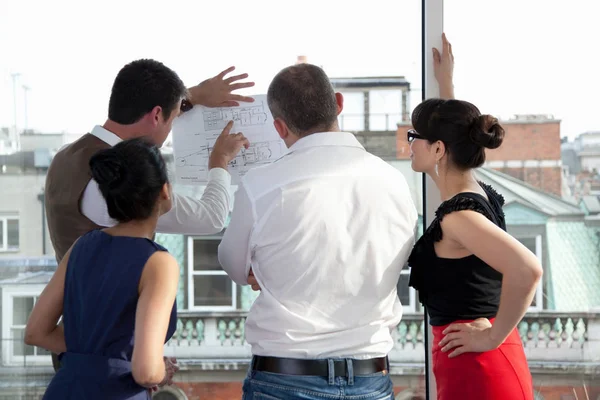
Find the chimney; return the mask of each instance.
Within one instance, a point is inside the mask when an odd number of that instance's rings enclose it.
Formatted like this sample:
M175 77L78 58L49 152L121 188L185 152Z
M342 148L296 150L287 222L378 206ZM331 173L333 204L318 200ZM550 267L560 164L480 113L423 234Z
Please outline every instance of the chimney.
M297 58L296 64L308 63L307 58L307 56L301 55L300 54Z

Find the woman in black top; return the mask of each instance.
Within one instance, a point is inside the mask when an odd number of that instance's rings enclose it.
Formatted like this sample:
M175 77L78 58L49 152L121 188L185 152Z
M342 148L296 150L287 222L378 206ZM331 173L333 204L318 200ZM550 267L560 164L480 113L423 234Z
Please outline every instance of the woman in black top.
M436 213L436 218L416 244L409 259L411 269L410 285L419 291L420 300L427 308L433 330L433 365L439 400L500 400L533 399L532 381L520 338L516 328L532 301L542 270L538 260L526 247L507 233L502 208L505 200L494 189L476 180L472 171L485 162L485 148L494 149L502 143L504 132L497 119L483 114L472 104L457 100L430 99L420 104L412 114L413 130L408 131L413 171L428 173L439 189L443 201ZM451 98L453 59L450 45L445 38L442 54L434 50L435 72L442 91L442 97Z

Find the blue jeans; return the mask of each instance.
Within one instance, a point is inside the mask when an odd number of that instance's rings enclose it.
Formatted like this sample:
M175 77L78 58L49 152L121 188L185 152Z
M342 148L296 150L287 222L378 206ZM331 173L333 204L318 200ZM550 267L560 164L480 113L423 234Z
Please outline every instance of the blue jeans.
M243 385L243 400L301 400L331 400L335 399L342 400L394 400L393 385L389 375L389 371L375 373L368 375L354 376L351 366L351 359L346 376L334 376L332 367L330 368L329 377L319 376L305 376L280 374L258 371L253 371L251 366Z

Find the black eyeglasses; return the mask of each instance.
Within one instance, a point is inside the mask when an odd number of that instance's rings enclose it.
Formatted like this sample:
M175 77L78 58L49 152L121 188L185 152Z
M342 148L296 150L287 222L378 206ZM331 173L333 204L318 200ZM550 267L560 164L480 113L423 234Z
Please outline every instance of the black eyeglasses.
M411 129L407 131L407 139L408 143L412 143L415 139L423 139L425 138L415 131L417 130Z

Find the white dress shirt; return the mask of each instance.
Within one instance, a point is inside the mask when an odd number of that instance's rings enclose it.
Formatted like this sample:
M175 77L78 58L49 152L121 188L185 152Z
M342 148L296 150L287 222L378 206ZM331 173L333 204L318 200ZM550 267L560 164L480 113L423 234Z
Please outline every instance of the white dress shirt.
M230 209L231 198L230 193L231 176L227 171L221 168L212 168L209 172L207 185L201 198L197 199L173 193L173 202L172 209L160 217L157 226L157 232L196 235L216 234L224 228ZM80 205L82 214L99 226L108 227L115 225L116 221L109 217L105 201L95 180L91 179L83 193ZM113 147L122 140L111 132L100 126L96 126L90 133Z
M236 283L244 285L251 267L262 290L249 312L245 325L246 339L255 355L300 358L350 357L359 359L386 356L393 346L392 331L401 319L402 309L396 289L401 271L414 244L418 216L406 180L400 172L379 158L367 153L352 133L338 132L314 133L297 141L284 156L272 164L252 169L244 176L236 194L231 220L219 247L219 260L223 268Z

